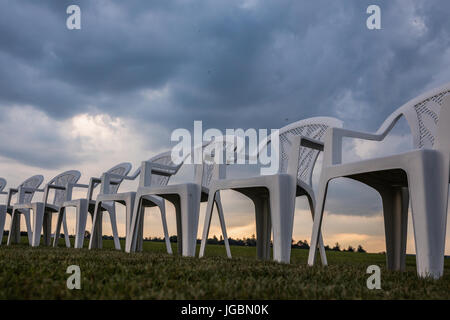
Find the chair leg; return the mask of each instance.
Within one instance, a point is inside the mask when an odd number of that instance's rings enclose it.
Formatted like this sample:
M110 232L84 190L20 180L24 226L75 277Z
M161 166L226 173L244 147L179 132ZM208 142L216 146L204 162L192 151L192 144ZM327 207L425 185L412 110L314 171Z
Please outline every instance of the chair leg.
M142 252L143 250L143 232L144 226L145 210L145 206L141 206L141 211L139 223L138 228L138 234L136 244L136 251L138 252Z
M172 200L172 202L175 208L176 216L177 236L177 251L179 255L182 255L183 251L182 249L183 247L182 227L182 222L181 205L180 201L181 202L179 198Z
M257 255L258 259L263 260L270 260L270 249L271 231L270 204L269 197L263 196L258 196L253 198L252 197L255 207L256 229Z
M120 239L119 241L117 226L117 222L115 209L114 207L110 210L112 211L108 211L110 216L110 220L112 229L114 242L115 248L117 250L121 250Z
M89 212L88 211L88 202L86 201L80 201L76 207L76 227L75 242L74 247L77 248L83 248L87 220ZM91 237L92 239L92 234Z
M181 221L183 245L182 246L182 252L183 256L188 256L195 257L198 226L198 222L200 205L200 198L201 194L200 188L195 187L189 189L186 194L184 194L180 197L181 207Z
M12 211L9 232L7 243L7 245L11 245L13 243L20 243L20 214L17 209Z
M0 206L0 241L0 246L2 243L3 239L4 229L6 218L7 212L6 207L2 206Z
M419 162L408 171L408 180L412 209L412 216L415 239L417 271L420 277L426 277L430 276L435 279L439 278L443 275L445 239L447 218L449 166L448 161L434 156L431 154L426 154Z
M165 207L165 203L164 198L158 205L158 206L160 210L162 223L165 241L166 247L168 254L173 254L172 249L170 241L170 239L168 231L166 215Z
M130 230L130 241L126 244L125 251L129 253L132 252L136 252L138 237L138 232L139 224L141 220L141 216L143 213L141 212L142 200L142 195L138 192L135 197L135 199L133 209L133 213L131 217L130 227L129 232Z
M57 247L60 234L61 226L65 212L65 208L63 207L61 207L58 212L57 215L57 219L55 233L53 243L53 247Z
M67 248L70 248L71 244L70 243L69 233L67 225L67 218L65 214L63 217L63 223L64 235L65 243Z
M23 212L25 219L27 229L28 241L30 246L32 245L33 231L31 228L30 210L28 209ZM19 240L20 238L20 228L19 230Z
M102 247L102 224L103 212L101 209L101 202L97 200L95 207L92 223L92 228L89 245L89 249L101 249Z
M329 180L322 176L320 179L315 211L313 223L313 227L310 245L308 260L308 265L313 266L315 262L315 258L319 240L319 236L321 235L321 227L324 209L328 186ZM322 264L326 266L326 261L322 260Z
M43 223L43 241L45 246L50 246L51 244L51 234L52 216L52 212L44 212Z
M323 265L327 265L327 259L326 252L324 246L322 235L320 232L319 239L319 252L321 257L321 261ZM310 207L311 214L314 221L315 203L315 199L313 198L309 195L307 195L308 202Z
M45 215L43 203L36 203L34 204L33 205L33 223L32 242L31 246L35 247L39 246L40 243L41 233L43 226L44 215Z
M290 257L292 241L293 226L295 207L295 189L288 187L288 185L280 186L282 185L277 185L277 187L270 190L270 215L273 233L273 260L284 263L290 263Z
M218 212L219 218L220 223L225 246L227 255L227 257L231 259L232 257L230 248L227 234L225 221L224 216L223 209L221 201L220 192L216 193L215 201Z
M210 190L208 197L207 208L206 208L204 225L203 228L202 237L199 255L200 258L204 256L205 249L209 233L212 215L213 207L215 199L216 194L218 193L214 190Z
M131 242L131 227L134 210L135 196L134 192L128 196L125 202L126 212L126 227L125 246L126 249L129 245L130 240Z
M384 222L385 228L387 269L400 271L405 269L407 229L409 198L408 189L400 187L382 187L378 190L382 198Z

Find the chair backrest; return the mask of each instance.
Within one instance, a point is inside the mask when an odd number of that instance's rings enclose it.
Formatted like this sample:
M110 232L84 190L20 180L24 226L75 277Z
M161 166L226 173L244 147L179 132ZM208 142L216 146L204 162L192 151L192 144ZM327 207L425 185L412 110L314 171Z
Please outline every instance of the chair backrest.
M171 151L167 151L159 154L149 159L148 161L154 163L169 166L176 168L175 171L177 172L182 165L183 163L178 164L177 166L172 160ZM151 174L151 185L154 186L163 186L167 185L171 176L167 176L155 174Z
M414 148L420 149L425 148L433 148L437 135L437 126L441 107L444 97L450 93L450 83L427 92L409 101L392 113L384 122L376 133L381 134L390 130L401 117L404 116L408 123L412 134Z
M25 187L37 189L42 183L44 179L45 178L41 175L36 175L27 179L18 186L21 187ZM35 192L34 191L29 193L24 194L23 198L16 201L20 204L26 203L30 203L31 202Z
M75 184L80 179L81 175L80 171L75 170L71 170L62 173L55 177L47 183L49 184L47 185L52 185L61 186L65 187L68 183L72 183ZM71 192L71 190L61 190L55 189L55 193L54 195L53 202L52 203L57 206L61 206L64 202L68 200L67 197L67 192Z
M200 165L196 165L195 170L195 176L198 177L198 171L202 169L202 178L201 183L202 187L208 188L215 173L214 169L217 168L217 178L221 179L225 178L225 168L226 162L231 159L224 159L228 155L232 155L234 160L238 151L236 148L237 145L236 140L240 137L234 136L217 136L211 141L207 141L202 144L201 149L202 154L203 158L203 163ZM225 163L215 163L216 154ZM222 155L218 154L222 151ZM200 147L196 148L199 149Z
M125 176L129 173L132 167L131 163L125 162L117 165L108 170L109 171L106 172L120 175ZM121 183L122 183L123 179L111 179L116 183L109 186L109 194L113 194L117 193Z
M437 138L434 147L442 152L445 152L447 157L450 162L450 94L446 95L442 102L440 111L439 116L439 120L437 132Z
M291 140L291 136L301 136L320 141L323 141L326 132L329 127L342 127L343 125L342 121L338 119L330 117L312 117L295 122L279 129L279 173L287 173L289 157L292 145ZM319 154L318 150L313 149L306 147L300 147L299 156L297 180L302 182L312 187L312 176L315 163ZM273 136L269 136L266 142L262 143L259 148L259 153L268 146Z
M4 178L0 178L0 192L2 192L5 187L7 183L7 182Z

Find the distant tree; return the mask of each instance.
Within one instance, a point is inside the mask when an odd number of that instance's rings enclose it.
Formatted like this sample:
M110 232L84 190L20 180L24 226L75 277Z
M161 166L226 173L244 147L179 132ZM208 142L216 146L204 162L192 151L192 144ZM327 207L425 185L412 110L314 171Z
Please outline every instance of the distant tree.
M219 242L218 237L217 239L216 235L214 235L213 238L209 238L207 241L208 244L218 244Z
M341 251L340 246L338 242L336 242L335 246L330 250L334 251Z
M307 241L307 240L299 240L295 245L294 243L293 247L303 249L309 249L309 245Z
M253 234L251 238L248 238L244 239L244 242L246 246L256 246L256 238L254 234Z
M349 252L355 252L355 249L351 246L350 245L346 251Z
M361 245L359 245L357 249L357 252L364 253L366 253L366 249L365 251Z
M90 233L87 229L86 231L85 229L84 238L90 238Z

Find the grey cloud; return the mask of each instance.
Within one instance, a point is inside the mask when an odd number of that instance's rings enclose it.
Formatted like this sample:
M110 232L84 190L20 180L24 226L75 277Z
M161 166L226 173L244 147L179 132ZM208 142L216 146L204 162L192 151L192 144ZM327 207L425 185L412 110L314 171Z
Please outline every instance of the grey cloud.
M0 79L4 85L0 97L3 102L32 104L56 118L69 117L81 111L100 112L132 117L146 121L163 123L171 127L191 125L193 119L202 119L210 127L279 127L287 122L314 115L337 115L334 106L346 92L351 92L355 103L350 109L366 104L367 112L360 114L361 126L375 127L398 105L422 91L442 67L445 51L449 46L449 22L442 13L449 4L444 1L429 2L413 1L405 3L381 1L383 31L368 31L365 26L367 1L328 2L292 1L261 2L251 8L241 8L242 1L215 2L197 1L186 2L146 1L77 1L82 9L82 31L65 30L65 9L72 1L13 2L5 1L1 19L0 63L5 71ZM154 107L139 94L142 89L160 89L166 86L170 89L164 103L167 107L154 119ZM422 35L412 27L418 18L426 27ZM173 112L179 116L174 121Z

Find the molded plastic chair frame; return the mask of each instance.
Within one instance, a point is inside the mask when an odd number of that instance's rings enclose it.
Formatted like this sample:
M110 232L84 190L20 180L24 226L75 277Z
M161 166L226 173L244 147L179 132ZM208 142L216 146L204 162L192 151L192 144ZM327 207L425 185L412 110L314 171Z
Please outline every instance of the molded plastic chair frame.
M408 209L408 204L410 199L415 239L417 270L419 276L438 278L443 274L444 253L448 200L450 133L450 83L442 87L432 90L408 102L388 117L378 131L374 134L335 128L329 129L325 139L326 143L318 193L308 264L313 265L315 261L315 252L323 218L323 214L328 185L331 180L340 177L346 177L365 183L379 192L382 198L385 227L387 259L387 269L392 270L405 270ZM376 141L382 141L402 115L406 117L411 129L415 150L394 155L347 163L342 163L342 139L346 137ZM434 139L433 129L434 125L438 139Z
M218 191L230 189L245 195L252 200L255 210L257 241L257 257L262 260L268 260L270 256L270 247L271 235L273 231L273 259L278 262L289 263L294 219L296 197L303 195L307 196L312 216L314 212L315 200L311 179L313 168L319 152L323 150L323 142L304 135L297 135L296 131L305 128L316 126L324 126L319 132L306 130L307 134L323 134L325 126L342 126L342 122L338 119L325 117L318 117L298 121L278 130L278 135L286 137L289 141L291 146L288 155L286 171L271 175L265 175L240 179L216 179L211 182L209 198L205 216L202 239L199 256L203 258L209 231L212 215L212 203ZM319 151L311 155L310 162L309 175L306 182L299 178L301 146ZM261 143L256 153L256 158L265 149L274 137L271 135ZM322 242L320 242L320 251L322 259L326 263L326 255ZM231 253L227 247L227 256L231 259ZM225 226L225 222L220 218L221 226ZM223 232L224 239L227 234Z
M115 179L134 180L140 176L140 186L142 183L141 167L140 167L130 176L125 176L106 172L102 176L102 189L97 197L93 220L92 235L89 245L89 249L98 248L102 248L102 237L101 232L98 232L102 214L98 209L104 201L110 202L114 201L123 204L126 209L126 246L130 239L130 229L134 207L136 194L138 192L127 192L111 194L109 191L110 180ZM147 201L145 207L152 207L157 206L160 210L167 252L172 255L172 250L168 233L165 209L165 202L163 198L155 196L150 196L146 197ZM143 244L143 225L139 232L138 250L141 251ZM171 154L166 152L147 160L151 162Z
M87 197L64 202L59 211L56 229L56 237L55 235L53 246L56 247L58 243L58 240L61 224L65 216L67 207L76 207L76 220L75 248L83 248L87 219L89 213L92 219L94 218L94 210L96 203L96 201L92 199L94 190L97 186L101 185L102 179L97 177L91 177L90 180L89 185L80 185L80 187L87 188ZM110 204L105 202L103 202L100 210L109 212L111 222L115 247L120 247L120 243L117 230L115 207L115 203ZM131 169L131 163L125 162L117 165L108 170L107 172L112 172L119 169L123 169L126 176ZM112 179L109 184L117 189L123 180Z
M6 207L7 211L11 216L10 228L7 242L7 246L13 243L20 243L21 234L20 233L20 215L23 214L25 218L27 230L28 239L30 246L32 243L32 232L30 218L30 209L26 208L14 211L16 212L13 215L13 207L11 203L13 195L17 194L17 204L27 204L31 203L33 197L36 192L44 192L44 189L39 189L39 187L42 183L45 178L41 175L36 175L27 179L20 184L18 188L9 188L8 193ZM32 183L32 187L28 185Z
M26 204L15 204L13 208L13 215L17 210L30 209L33 213L33 237L31 245L34 247L39 246L42 228L43 229L44 241L44 245L51 246L51 224L53 213L57 213L60 208L60 203L57 203L58 199L56 193L52 204L48 201L49 193L52 189L63 193L64 202L70 200L72 196L72 191L74 187L81 186L77 182L82 174L76 170L69 170L58 175L48 182L43 190L43 198L41 202L34 202ZM70 246L69 235L66 222L64 218L64 232L66 245ZM69 177L74 181L65 183L65 185L60 184L58 180L65 177Z
M143 178L141 185L138 189L134 207L134 212L131 227L131 240L126 248L126 252L135 252L138 247L138 236L143 224L143 201L147 201L146 196L155 195L161 197L175 205L177 230L178 253L184 256L195 256L197 237L200 202L205 202L208 198L208 184L210 176L215 171L209 171L212 166L204 161L200 164L194 164L194 178L193 182L161 186L151 186L151 179L152 175L171 176L177 173L183 163L176 166L171 166L163 165L148 161L144 161L141 167L141 174ZM195 147L193 152L197 152L198 159L203 159L204 150L214 141L209 141ZM220 216L223 216L223 209L220 201L220 197L216 197L215 201ZM203 171L207 171L205 175Z

